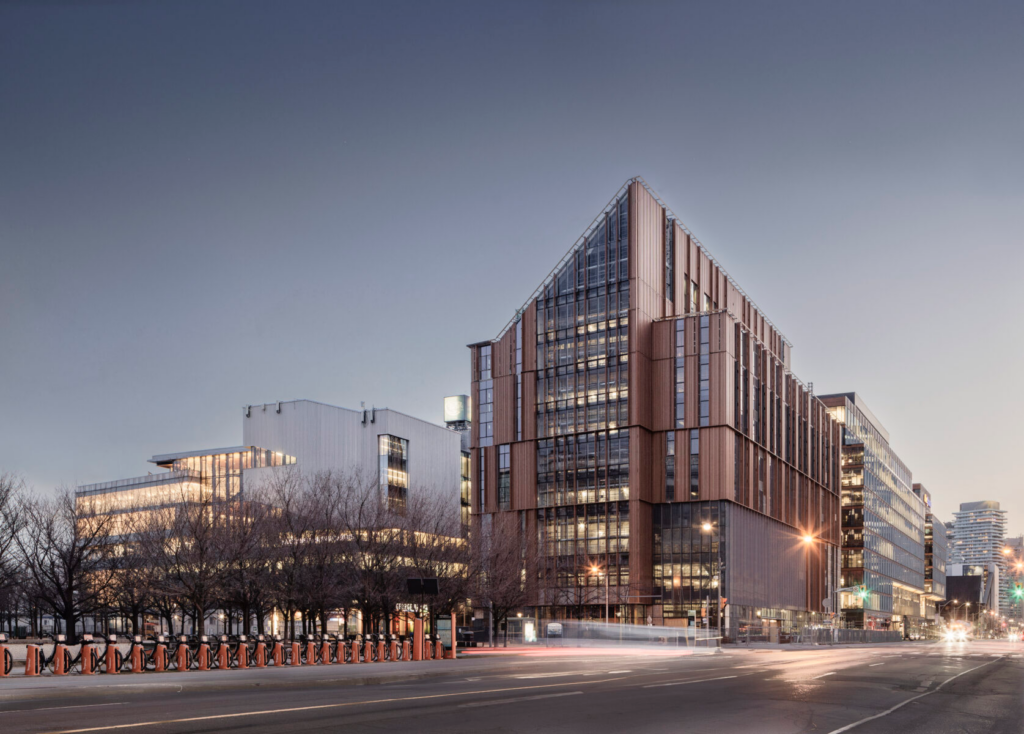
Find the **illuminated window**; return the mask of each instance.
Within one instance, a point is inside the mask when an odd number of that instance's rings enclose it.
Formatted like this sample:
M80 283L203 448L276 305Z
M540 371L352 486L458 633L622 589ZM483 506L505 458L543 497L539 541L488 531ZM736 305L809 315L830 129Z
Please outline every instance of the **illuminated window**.
M403 514L407 506L409 482L408 463L408 440L393 436L382 434L379 438L379 484L382 495L386 497L389 508L399 512Z

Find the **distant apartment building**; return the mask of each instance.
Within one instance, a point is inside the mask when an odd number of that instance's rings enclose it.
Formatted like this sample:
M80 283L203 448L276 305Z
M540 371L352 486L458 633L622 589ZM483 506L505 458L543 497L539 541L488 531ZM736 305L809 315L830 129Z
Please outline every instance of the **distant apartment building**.
M1007 514L995 500L961 503L959 512L954 513L955 523L951 555L958 564L985 569L986 587L992 589L994 611L998 611L998 604L1007 604L1008 584L1006 557L1003 551L1005 543Z
M834 611L839 562L839 427L821 401L791 373L792 345L642 180L630 179L495 338L470 345L472 377L472 512L484 534L498 521L513 525L537 551L528 613L547 620L574 616L601 619L607 602L611 621L661 625L721 624L727 635L752 625L790 629Z
M148 461L163 470L138 477L77 487L77 502L88 509L121 517L131 513L151 512L189 500L230 501L246 497L246 491L266 483L276 471L298 472L308 476L328 471L377 487L382 502L401 512L414 492L428 493L450 503L453 517L461 514L468 523L468 453L463 455L460 432L384 408L352 410L307 400L245 406L242 419L242 446L155 455Z
M840 593L840 604L847 626L859 628L898 629L909 635L926 632L928 609L925 584L925 501L913 492L911 472L890 446L888 432L856 392L819 396L839 424L843 425L842 466L842 587L866 586L867 598L851 592Z
M926 618L932 619L939 608L939 603L946 599L946 568L948 561L948 550L945 525L932 513L932 501L930 492L920 483L913 483L913 492L922 499L925 505L924 545L925 563L925 574L924 578L926 606Z

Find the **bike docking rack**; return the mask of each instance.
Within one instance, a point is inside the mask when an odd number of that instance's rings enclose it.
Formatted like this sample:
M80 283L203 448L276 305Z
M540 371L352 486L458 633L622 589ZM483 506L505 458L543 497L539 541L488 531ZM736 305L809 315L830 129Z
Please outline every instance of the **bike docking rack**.
M6 678L13 672L13 656L6 645L7 639L6 634L0 633L0 678Z
M24 673L28 678L49 675L61 677L76 673L83 675L131 673L245 670L271 667L286 668L311 666L442 660L455 658L455 648L447 649L436 631L429 634L425 633L425 619L416 618L410 636L386 633L302 635L298 640L283 641L278 635L268 639L262 635L178 636L171 639L159 634L148 639L138 635L121 639L131 643L126 653L118 647L118 636L111 635L101 640L88 634L82 635L80 648L75 654L62 635L53 635L53 647L34 644L27 645ZM6 636L0 634L0 678L7 678L13 673L14 661Z

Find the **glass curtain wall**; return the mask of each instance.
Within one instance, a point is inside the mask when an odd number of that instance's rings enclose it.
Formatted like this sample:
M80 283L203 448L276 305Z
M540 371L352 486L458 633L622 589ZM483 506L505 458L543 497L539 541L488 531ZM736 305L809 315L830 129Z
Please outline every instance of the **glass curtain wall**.
M611 603L628 589L628 528L629 468L628 413L628 314L629 310L628 195L623 196L609 208L537 299L537 385L535 411L537 426L537 486L540 583L549 604L579 604L583 589L602 584L607 571ZM570 589L576 593L572 602L566 598Z

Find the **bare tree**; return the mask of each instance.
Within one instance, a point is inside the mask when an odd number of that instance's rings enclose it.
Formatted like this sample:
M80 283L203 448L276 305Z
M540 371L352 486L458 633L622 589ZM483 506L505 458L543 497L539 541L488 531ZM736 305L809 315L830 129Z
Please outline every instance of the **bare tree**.
M272 555L273 573L271 589L276 606L284 613L286 631L291 638L295 637L295 614L306 606L304 579L304 569L309 549L309 532L313 523L307 511L302 475L295 469L274 472L265 486L261 488L266 501L272 505L274 509L269 531L275 540L275 551Z
M235 504L225 519L226 540L233 553L233 560L227 570L225 581L225 600L240 611L243 634L249 635L251 631L251 620L255 615L258 634L264 634L264 623L272 598L271 574L272 556L275 539L273 535L274 512L261 491L248 492L246 501Z
M465 606L472 592L479 566L472 563L470 544L463 535L458 508L448 496L434 492L423 491L412 493L415 499L410 500L406 528L406 556L417 577L438 578L440 595L432 602L433 616L448 615Z
M31 585L31 592L45 610L62 619L69 640L77 641L77 624L84 616L102 605L113 575L110 539L114 516L92 512L86 504L79 505L72 490L62 487L52 499L36 499L26 503L26 528L16 539Z
M162 522L167 529L163 537L158 538L148 554L152 562L158 564L164 571L159 581L158 591L178 598L186 611L194 616L194 628L197 635L205 634L205 619L217 607L223 596L227 572L237 553L230 543L230 535L226 531L227 519L234 507L227 503L215 502L208 497L196 498L183 485L180 489L180 502L164 511Z
M5 599L14 599L14 590L21 580L21 571L23 564L19 558L17 540L25 527L26 510L23 495L23 480L11 474L0 474L0 594L3 594Z
M341 510L340 517L346 541L346 555L349 560L343 567L348 576L346 583L363 614L363 632L370 632L388 620L396 602L403 596L405 583L404 573L405 523L403 516L390 508L376 481L368 481L358 475L353 475L342 480L343 489L340 493Z
M521 536L516 520L496 514L490 518L490 528L483 527L475 533L474 550L477 561L480 565L476 587L476 599L490 609L492 620L492 645L497 639L497 632L513 611L527 603L534 566L534 545Z

